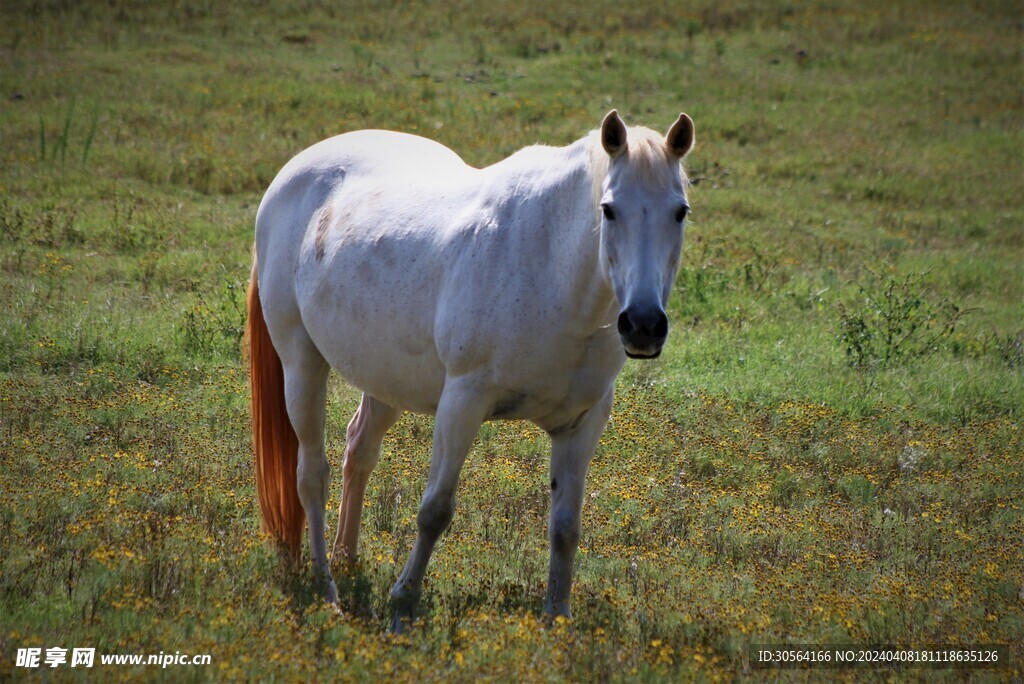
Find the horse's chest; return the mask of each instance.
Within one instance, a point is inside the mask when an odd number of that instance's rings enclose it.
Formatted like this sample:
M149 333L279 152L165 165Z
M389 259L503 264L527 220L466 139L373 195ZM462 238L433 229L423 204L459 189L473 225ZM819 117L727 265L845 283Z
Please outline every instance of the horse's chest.
M601 400L611 387L623 361L622 351L601 337L593 340L575 355L567 351L547 357L521 358L512 365L514 371L494 377L496 388L492 419L530 419L545 429L553 430L570 423ZM573 356L571 364L566 362L565 356Z
M624 362L624 355L616 340L612 337L589 351L586 358L586 362L574 371L571 383L566 394L566 405L572 409L581 408L588 409L600 401L610 389Z

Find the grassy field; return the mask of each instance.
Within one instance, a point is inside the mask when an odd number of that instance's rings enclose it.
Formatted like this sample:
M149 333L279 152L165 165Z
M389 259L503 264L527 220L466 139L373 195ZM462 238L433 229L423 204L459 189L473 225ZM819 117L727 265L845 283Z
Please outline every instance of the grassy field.
M1024 15L1018 2L696 0L671 10L664 2L242 2L13 0L0 6L0 679L43 678L43 670L15 667L18 648L93 647L100 653L210 653L208 666L57 668L57 679L256 680L561 680L962 679L963 669L753 670L748 644L1010 644L1010 661L972 676L993 681L1024 677L1024 556L1022 411L1024 407L1024 108L1021 40ZM615 411L590 474L572 623L545 627L539 617L547 564L547 438L526 423L485 424L462 477L459 510L430 565L420 626L404 637L385 636L387 594L411 546L429 455L431 419L406 415L393 430L368 492L360 568L338 582L347 613L340 618L318 600L308 574L283 571L258 532L244 370L238 353L255 210L263 190L289 156L329 134L370 127L418 132L446 143L475 165L489 164L530 143L567 144L594 127L612 106L632 122L663 129L683 110L696 121L698 144L688 161L694 212L670 314L674 331L661 361L629 364L619 382ZM359 395L335 378L330 392L328 448L336 478L328 521L335 524L344 428Z

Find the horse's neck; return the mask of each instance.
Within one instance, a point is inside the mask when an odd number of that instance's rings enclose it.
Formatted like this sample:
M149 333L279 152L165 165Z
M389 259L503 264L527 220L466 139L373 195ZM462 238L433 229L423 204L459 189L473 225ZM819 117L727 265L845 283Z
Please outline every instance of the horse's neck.
M607 171L607 157L594 134L564 148L538 148L527 154L536 154L536 169L532 174L527 170L525 176L533 186L530 190L545 219L522 227L537 232L532 239L558 245L552 252L559 255L556 278L574 303L574 311L580 318L580 324L587 328L604 327L613 323L617 311L614 294L601 263L599 206L602 182Z

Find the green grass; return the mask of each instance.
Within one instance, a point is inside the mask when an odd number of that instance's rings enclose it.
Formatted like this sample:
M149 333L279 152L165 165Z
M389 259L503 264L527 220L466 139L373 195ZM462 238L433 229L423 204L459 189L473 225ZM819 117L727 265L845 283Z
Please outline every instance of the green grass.
M666 13L665 3L271 3L70 3L6 3L0 10L0 678L39 676L13 667L18 647L95 647L101 653L210 653L208 668L100 668L103 679L395 679L761 680L746 656L747 643L1012 644L1011 663L981 679L1020 678L1024 636L1021 414L1024 407L1024 237L1020 15L1017 3L703 1ZM368 493L359 571L337 580L348 614L338 618L319 601L308 573L282 570L258 532L244 374L238 351L254 214L263 190L289 156L323 137L358 128L392 128L429 135L481 166L537 141L563 145L583 135L613 106L631 122L665 128L682 109L696 121L698 145L687 161L694 210L671 308L672 335L661 361L629 364L620 381L615 411L591 471L571 625L543 626L540 611L546 573L547 443L538 430L516 423L485 425L464 470L458 512L429 569L421 626L401 638L385 636L387 594L411 546L429 455L431 419L406 415L391 433ZM359 395L336 380L329 399L328 453L339 479L344 429ZM872 677L960 679L959 670L875 671ZM783 679L818 680L825 671L786 670ZM334 482L329 523L334 525L341 482ZM59 678L87 678L65 666Z

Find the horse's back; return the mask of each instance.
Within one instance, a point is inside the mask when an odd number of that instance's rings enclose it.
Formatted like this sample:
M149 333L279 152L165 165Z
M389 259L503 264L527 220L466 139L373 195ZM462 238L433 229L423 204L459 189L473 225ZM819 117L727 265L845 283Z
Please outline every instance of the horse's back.
M287 174L291 168L308 168L331 169L340 164L357 172L372 174L383 172L394 173L396 169L413 167L428 170L434 168L461 170L467 166L454 151L440 143L417 135L385 130L362 130L339 135L314 144L299 154L283 168L281 174Z
M393 182L395 178L417 179L447 178L471 170L456 153L440 143L419 136L383 130L364 130L344 134L316 143L291 159L279 172L265 194L257 215L257 245L268 237L267 232L285 230L282 224L298 222L305 229L303 219L308 219L346 179L377 178L382 182Z

